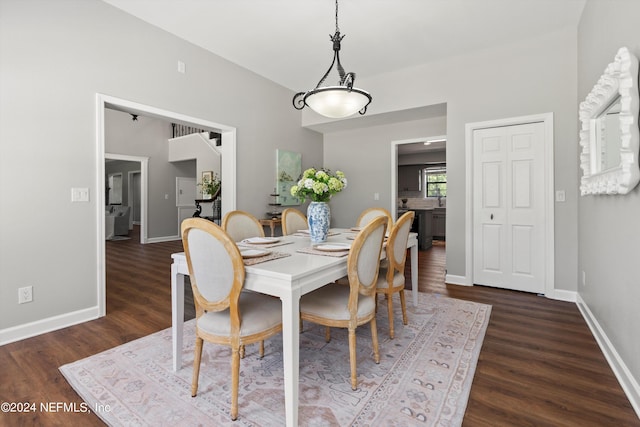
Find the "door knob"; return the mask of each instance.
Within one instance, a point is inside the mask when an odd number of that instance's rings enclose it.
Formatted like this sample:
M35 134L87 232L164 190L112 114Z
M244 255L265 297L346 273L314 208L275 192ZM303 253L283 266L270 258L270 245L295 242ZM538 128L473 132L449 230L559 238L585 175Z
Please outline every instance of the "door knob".
M493 220L494 215L492 213L490 216L491 221L492 220Z

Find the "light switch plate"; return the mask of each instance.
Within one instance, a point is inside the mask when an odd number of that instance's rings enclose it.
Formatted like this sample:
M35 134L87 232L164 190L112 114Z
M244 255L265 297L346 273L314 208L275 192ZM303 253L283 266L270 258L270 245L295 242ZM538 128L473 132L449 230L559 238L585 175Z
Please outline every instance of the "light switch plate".
M564 190L557 190L556 193L556 202L565 202L566 198L566 195Z
M89 189L87 188L72 188L71 191L71 201L74 202L89 202Z

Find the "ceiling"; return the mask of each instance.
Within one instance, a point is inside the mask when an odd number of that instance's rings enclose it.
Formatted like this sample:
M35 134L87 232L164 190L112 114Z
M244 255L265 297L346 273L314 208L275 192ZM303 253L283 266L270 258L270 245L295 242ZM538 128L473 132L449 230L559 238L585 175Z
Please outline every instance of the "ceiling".
M342 0L339 5L339 28L345 37L342 43L341 60L347 72L353 71L363 78L422 64L432 61L547 33L570 26L576 27L586 0ZM139 18L191 42L294 91L303 91L314 87L332 62L332 46L329 37L335 30L335 4L333 0L102 0Z
M494 46L529 38L577 25L586 0L342 0L339 4L339 28L344 37L340 58L346 72L355 72L359 80ZM329 36L335 32L335 2L331 0L103 0L103 1L296 92L312 89L329 67L333 55Z

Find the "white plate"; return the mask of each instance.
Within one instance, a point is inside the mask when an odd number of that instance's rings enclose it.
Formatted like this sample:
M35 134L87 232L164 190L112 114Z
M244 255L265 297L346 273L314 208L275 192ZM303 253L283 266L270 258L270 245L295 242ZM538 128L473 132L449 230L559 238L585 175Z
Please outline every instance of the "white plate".
M246 259L250 258L254 258L258 257L265 256L271 253L271 251L264 250L260 249L243 249L239 252L241 252L242 257Z
M259 244L269 244L276 243L280 241L281 240L277 238L265 237L254 237L252 238L248 238L242 241L242 243Z
M314 249L322 251L331 252L342 251L346 251L350 249L350 245L349 244L341 243L326 243L324 244L319 244L315 246L314 245Z
M351 227L350 230L353 231L358 232L362 230L362 227Z

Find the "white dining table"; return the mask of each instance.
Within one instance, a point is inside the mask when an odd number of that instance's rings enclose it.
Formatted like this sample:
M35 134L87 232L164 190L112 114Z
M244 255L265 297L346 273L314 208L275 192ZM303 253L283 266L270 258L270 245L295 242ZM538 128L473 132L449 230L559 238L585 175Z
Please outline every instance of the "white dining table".
M299 338L299 302L301 296L347 275L347 256L339 257L301 253L296 251L312 246L309 237L291 235L278 237L280 243L288 243L267 249L271 251L290 253L289 256L245 267L245 278L244 289L251 290L281 298L283 328L282 332L286 426L298 426ZM175 372L182 368L183 326L184 320L184 278L189 272L184 252L172 254L171 277L173 367ZM410 250L412 296L414 306L418 303L418 242L416 233L410 233L407 246ZM348 229L332 229L327 243L352 243L353 232Z

